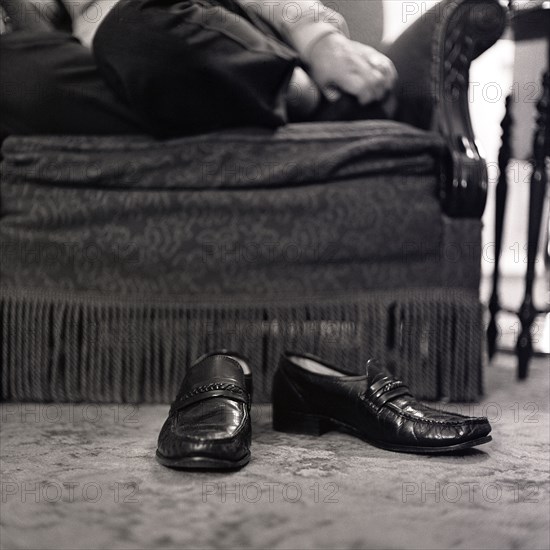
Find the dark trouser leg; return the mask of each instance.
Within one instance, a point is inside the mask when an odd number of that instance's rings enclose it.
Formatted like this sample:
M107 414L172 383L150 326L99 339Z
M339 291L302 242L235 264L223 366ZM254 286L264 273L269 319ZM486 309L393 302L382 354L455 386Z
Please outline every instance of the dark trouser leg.
M237 15L220 6L194 0L121 0L100 25L94 40L93 49L100 70L106 80L138 115L150 132L161 137L211 131L228 127L261 126L275 127L287 123L286 100L289 81L297 61L295 53L272 33L261 30L244 15Z
M12 134L134 134L145 132L134 115L113 93L100 77L90 52L68 33L57 31L39 33L26 31L15 31L0 36L0 133L2 138Z

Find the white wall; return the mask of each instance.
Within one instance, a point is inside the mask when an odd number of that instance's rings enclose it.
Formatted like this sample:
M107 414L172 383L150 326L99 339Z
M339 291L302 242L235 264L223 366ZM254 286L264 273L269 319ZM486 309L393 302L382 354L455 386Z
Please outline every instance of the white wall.
M438 0L383 0L384 4L384 41L392 41L410 24L422 14L438 3Z

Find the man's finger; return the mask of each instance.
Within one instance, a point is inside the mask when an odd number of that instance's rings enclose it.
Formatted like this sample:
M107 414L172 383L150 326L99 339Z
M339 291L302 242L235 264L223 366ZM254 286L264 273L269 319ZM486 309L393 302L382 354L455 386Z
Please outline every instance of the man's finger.
M370 65L377 69L389 79L392 86L397 81L397 72L393 63L388 57L374 49L366 46L361 45L359 49L362 58Z
M388 80L390 84L390 87L393 87L397 79L397 72L393 63L391 60L384 56L383 56L375 61L377 69L381 71Z
M380 100L386 94L388 89L386 77L381 72L371 66L365 87L360 92L357 96L360 103L362 104L366 104L372 101Z
M341 90L357 97L363 97L364 94L369 85L368 73L371 69L368 68L360 72L356 72L349 74L344 74L340 79L335 79L335 83Z

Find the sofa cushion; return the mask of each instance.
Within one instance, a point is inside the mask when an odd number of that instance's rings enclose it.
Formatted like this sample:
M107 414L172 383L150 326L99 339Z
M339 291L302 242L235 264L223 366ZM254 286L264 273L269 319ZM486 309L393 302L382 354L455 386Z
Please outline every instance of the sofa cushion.
M7 283L101 289L149 290L187 293L241 291L246 292L288 288L330 291L365 286L373 265L384 261L407 266L421 279L422 265L415 261L439 249L443 236L443 224L437 189L446 148L438 136L392 121L363 121L347 123L320 123L289 125L275 131L245 130L223 132L160 142L143 137L10 137L3 144L0 235L3 245L2 276ZM401 285L408 272L397 267L394 281ZM438 266L432 261L430 268L437 274Z
M388 120L368 120L342 123L308 123L290 124L275 130L255 128L218 132L162 141L142 136L13 136L4 141L2 150L8 175L46 186L76 186L90 188L129 187L133 188L201 190L220 187L261 188L315 183L335 179L373 175L431 173L444 148L444 141L436 134L419 130L411 126Z

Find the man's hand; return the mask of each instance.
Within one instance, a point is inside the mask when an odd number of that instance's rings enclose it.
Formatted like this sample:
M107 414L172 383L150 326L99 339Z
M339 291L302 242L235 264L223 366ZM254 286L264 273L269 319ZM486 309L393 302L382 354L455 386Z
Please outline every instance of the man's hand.
M339 33L335 32L324 36L314 43L308 52L308 59L304 59L308 66L308 72L328 99L335 101L339 96L339 91L346 92L356 97L362 105L375 101L383 99L395 84L397 77L396 69L390 59L373 48L358 42L352 41Z

